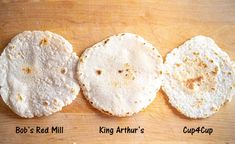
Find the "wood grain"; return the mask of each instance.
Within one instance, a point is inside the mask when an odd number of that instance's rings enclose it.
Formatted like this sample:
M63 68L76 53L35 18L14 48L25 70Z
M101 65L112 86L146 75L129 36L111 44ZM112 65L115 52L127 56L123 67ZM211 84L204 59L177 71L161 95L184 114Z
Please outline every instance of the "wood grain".
M231 0L210 0L206 1L200 0L183 0L177 1L173 0L167 1L163 0L127 1L122 0L112 1L107 0L95 1L45 1L31 2L27 1L17 2L4 0L0 2L0 50L1 52L13 36L25 30L49 30L63 36L72 43L76 52L79 55L88 47L111 35L121 32L132 32L142 36L158 48L163 57L174 48L178 46L191 37L197 35L206 35L211 37L230 55L231 59L235 60L235 1ZM225 105L220 111L210 118L199 120L192 120L186 118L170 106L164 93L160 91L155 100L148 108L133 117L123 118L109 117L99 112L90 106L81 94L78 95L76 100L70 105L64 108L62 111L47 117L28 119L21 118L16 115L0 100L0 143L22 143L26 144L33 143L66 143L70 144L89 143L192 143L235 143L235 100ZM64 134L15 134L15 126L58 126L64 126ZM103 126L115 128L119 126L142 127L146 130L144 134L99 134L99 126ZM214 130L212 135L204 134L198 134L190 135L182 132L184 126L190 127L194 128L200 126L210 127Z

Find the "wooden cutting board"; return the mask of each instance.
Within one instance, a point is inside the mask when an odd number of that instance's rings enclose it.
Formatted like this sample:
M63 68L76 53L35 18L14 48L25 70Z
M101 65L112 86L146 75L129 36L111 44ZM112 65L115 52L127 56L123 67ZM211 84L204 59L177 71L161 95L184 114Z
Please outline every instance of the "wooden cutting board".
M49 1L37 2L11 2L7 0L3 0L0 4L0 46L1 52L13 36L25 30L49 30L63 36L73 44L75 50L79 56L88 47L111 35L121 32L132 32L140 35L149 41L158 48L163 57L174 48L178 46L191 37L197 35L206 35L212 37L224 51L228 53L231 59L235 60L235 1L231 0L210 0L206 1L200 0L195 1L191 0L184 0L178 1L174 0L166 1L147 0L140 2L134 1L124 1L120 0L114 1L105 0L97 1L79 1L55 2ZM148 108L134 116L127 118L119 118L107 116L101 113L89 105L81 93L79 94L74 102L59 112L47 117L28 119L24 119L19 117L8 108L0 98L0 144L17 143L22 143L26 144L31 143L57 143L75 144L86 143L169 143L235 143L235 100L227 104L217 113L210 118L199 120L192 120L185 117L170 106L164 93L159 91L155 100ZM60 126L63 127L63 133L36 133L16 134L16 127L28 127L33 128L37 126L44 127ZM102 126L116 129L118 127L144 128L144 133L115 133L112 135L103 133L99 133L99 126ZM189 128L195 128L200 127L213 128L213 132L211 135L203 133L196 133L192 135L188 133L183 133L183 129L186 125Z

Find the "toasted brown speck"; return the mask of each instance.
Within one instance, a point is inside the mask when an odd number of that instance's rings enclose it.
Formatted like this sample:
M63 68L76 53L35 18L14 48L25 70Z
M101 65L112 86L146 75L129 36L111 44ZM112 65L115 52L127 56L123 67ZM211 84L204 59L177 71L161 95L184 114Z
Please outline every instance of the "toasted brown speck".
M85 62L83 60L83 58L79 58L80 63L81 63Z
M104 42L105 45L109 40L110 39L106 39Z
M178 64L174 64L178 67L181 65L177 63Z
M118 70L118 73L122 73L123 71L122 70Z
M186 82L186 87L190 89L194 89L194 82L202 82L200 81L204 78L201 76L199 76L199 77L191 79L188 79Z
M19 94L17 94L17 99L20 101L24 100L23 99L23 97Z
M70 90L71 93L74 93L75 91L74 87L73 89L72 87Z
M113 114L108 111L107 111L103 109L101 109L101 111L107 114L112 116Z
M67 73L67 69L65 68L61 68L61 72L62 74L66 74Z
M57 102L57 100L55 99L53 99L53 103L56 104Z
M207 64L203 63L205 62L200 61L198 64L198 66L202 67L207 68Z
M199 52L193 52L193 55L199 55Z
M48 44L48 40L45 38L43 38L40 42L40 46L43 46Z
M28 67L26 67L21 69L23 70L26 74L28 74L32 73L32 69Z
M194 102L194 107L199 108L203 105L204 101L202 98L201 99L197 99L195 103Z
M50 104L46 101L44 101L43 104L44 106L48 106Z
M102 71L100 70L96 70L96 74L99 75L101 75Z
M214 71L210 72L214 75L216 75L218 71L218 67L215 67Z
M211 111L219 111L217 110L219 109L214 106L212 106L211 109Z

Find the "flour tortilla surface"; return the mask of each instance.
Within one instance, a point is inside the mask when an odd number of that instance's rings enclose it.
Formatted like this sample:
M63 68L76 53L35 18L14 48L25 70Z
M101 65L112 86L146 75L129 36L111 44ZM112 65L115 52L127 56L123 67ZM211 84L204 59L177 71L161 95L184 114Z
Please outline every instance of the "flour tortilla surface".
M72 45L62 37L54 33L47 31L26 31L14 37L4 50L0 57L0 87L1 85L0 93L5 103L17 114L22 117L31 118L37 116L49 115L62 109L62 107L71 103L76 97L80 89L77 83L76 76L76 69L78 62L78 58L73 51Z
M186 42L178 48L173 49L167 56L164 66L164 78L162 87L168 97L171 104L174 107L179 111L188 117L193 118L205 118L210 116L220 109L220 107L228 101L231 101L232 97L235 92L235 73L232 64L232 62L227 54L219 48L216 44L211 38L203 36L196 36Z
M84 51L80 59L81 62L78 68L78 75L84 95L93 106L99 110L107 114L122 117L131 115L140 111L148 106L154 99L161 85L162 79L161 72L162 74L162 67L163 61L161 56L156 48L141 37L130 33L124 33L112 36L107 39L100 42Z

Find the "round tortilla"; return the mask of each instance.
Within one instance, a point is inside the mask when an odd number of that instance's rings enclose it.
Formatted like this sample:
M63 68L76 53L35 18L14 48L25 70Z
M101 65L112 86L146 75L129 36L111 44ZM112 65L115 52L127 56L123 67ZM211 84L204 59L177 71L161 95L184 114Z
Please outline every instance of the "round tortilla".
M155 47L139 36L129 33L122 33L108 38L88 49L83 53L80 59L80 64L78 68L78 76L83 93L89 102L97 109L107 114L122 117L131 115L140 111L148 106L154 99L161 85L162 79L161 75L163 62L162 58L158 51Z
M49 115L62 109L62 107L71 103L76 97L80 90L76 77L76 69L78 62L78 58L73 51L72 45L62 37L54 33L47 31L26 31L14 37L4 50L0 57L0 87L1 85L0 93L5 103L17 114L22 117L30 118L37 116Z
M235 73L232 64L232 62L227 54L220 49L211 38L203 36L196 36L186 42L178 48L176 48L171 52L167 55L164 67L164 77L162 89L163 89L168 97L171 104L174 107L179 111L188 117L193 118L205 118L210 116L216 112L226 102L231 100L235 92Z

